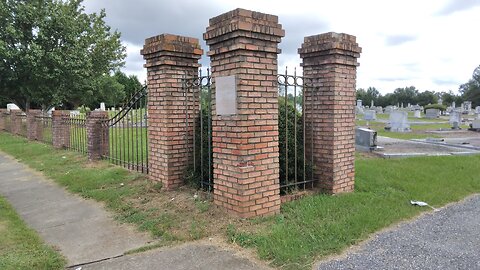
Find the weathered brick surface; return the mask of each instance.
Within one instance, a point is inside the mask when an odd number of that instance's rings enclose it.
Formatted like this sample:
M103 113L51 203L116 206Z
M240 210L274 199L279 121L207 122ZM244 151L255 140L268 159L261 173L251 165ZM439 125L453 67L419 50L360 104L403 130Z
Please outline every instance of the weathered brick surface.
M70 129L64 120L65 117L69 117L69 111L57 110L52 111L52 143L54 148L67 148L70 143Z
M354 187L354 178L355 136L354 132L355 124L355 95L357 59L360 55L361 49L356 42L355 36L333 33L326 33L319 35L306 37L299 51L302 60L304 77L312 79L313 91L306 91L305 98L307 128L313 129L313 149L307 148L307 158L313 154L314 176L318 181L320 188L331 194L353 191ZM306 132L308 143L312 138L312 132Z
M41 114L41 110L29 110L27 116L27 138L30 140L37 140L40 138L38 132L39 130L38 125L40 125L41 124L37 122L36 116L42 115Z
M186 114L192 115L193 107L186 105L188 101L184 96L182 85L182 78L197 76L199 64L198 62L203 52L199 44L198 39L167 34L157 36L146 39L145 44L141 52L146 62L148 86L148 104L149 126L148 130L149 146L149 177L153 180L163 182L163 189L173 189L183 184L183 176L190 160L190 145L193 135L192 129L186 130ZM192 122L187 126L192 127ZM188 121L192 121L190 117Z
M108 112L104 111L91 111L87 116L86 121L87 143L87 156L90 161L99 160L104 156L108 155L109 147L109 131L108 126L105 121L108 120Z
M278 45L285 33L275 16L241 9L237 9L211 19L204 38L209 46L213 81L212 101L213 113L212 123L213 133L214 195L214 203L241 217L265 216L278 213L280 209L279 180L278 117L277 63ZM216 112L215 89L215 77L236 75L237 97L237 115L218 116Z
M23 111L19 110L10 110L10 132L15 135L19 135L20 133L21 123L21 119L19 115Z
M0 131L5 130L6 130L6 117L9 117L8 113L7 115L7 110L5 109L0 109Z

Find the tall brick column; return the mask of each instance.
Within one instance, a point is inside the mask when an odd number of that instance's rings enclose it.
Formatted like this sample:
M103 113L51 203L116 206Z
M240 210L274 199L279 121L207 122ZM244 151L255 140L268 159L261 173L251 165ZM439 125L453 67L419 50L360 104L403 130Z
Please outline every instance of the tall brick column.
M318 180L319 186L323 191L331 194L353 191L354 187L355 129L356 69L358 65L357 60L361 54L361 49L356 42L355 36L330 32L324 34L306 37L299 51L302 62L304 77L312 79L313 89L305 92L306 117L307 129L313 129L313 149L306 149L308 158L313 154L314 177ZM311 140L311 132L307 130L307 143Z
M109 151L109 131L108 126L105 121L108 120L108 111L91 111L87 116L86 121L87 143L87 156L90 161L99 160L103 157L102 156L108 155Z
M15 135L21 134L20 133L21 120L20 116L17 115L21 113L21 110L10 110L10 132Z
M69 111L57 110L52 111L52 141L53 147L59 149L68 147L70 143L70 128L64 120L64 118L69 117Z
M0 109L0 131L1 131L5 130L6 126L5 128L5 118L7 115L6 109Z
M38 134L37 135L38 130L39 130L37 126L41 124L37 122L36 116L38 116L41 114L41 110L34 110L30 109L28 112L27 117L27 138L30 140L37 140L40 138Z
M153 180L162 182L165 190L173 189L183 184L183 177L189 162L189 147L188 142L193 134L185 134L186 109L190 110L194 109L185 105L185 99L182 84L182 78L198 76L199 59L203 53L199 43L198 39L167 34L157 36L146 39L145 44L141 52L146 62L148 85L148 116L149 125L148 129L149 149L149 177Z
M280 209L279 180L278 116L277 55L280 51L278 44L284 35L284 31L279 23L277 16L241 9L236 9L211 19L204 38L210 47L208 54L211 58L212 74L214 87L212 96L213 102L213 153L214 175L214 202L241 217L263 216L278 213ZM224 91L225 89L215 89L220 77L234 76L236 91L236 108L228 108L237 112L230 115L218 115L218 107L215 91Z

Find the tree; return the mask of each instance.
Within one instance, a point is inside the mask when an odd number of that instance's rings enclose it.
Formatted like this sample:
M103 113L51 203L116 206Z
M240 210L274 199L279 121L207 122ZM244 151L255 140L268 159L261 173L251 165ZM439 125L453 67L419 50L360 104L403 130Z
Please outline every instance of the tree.
M115 78L117 82L124 86L124 90L127 97L129 97L136 93L139 89L141 89L142 85L136 76L134 75L127 76L126 74L118 70L117 70L114 75Z
M17 104L20 108L27 110L31 107L39 107L43 109L64 104L75 107L90 102L89 98L97 94L103 81L102 77L107 75L124 64L125 50L120 41L120 35L117 31L111 32L109 27L104 22L105 14L103 10L98 14L85 14L81 0L2 0L0 6L0 95Z
M432 91L425 91L417 94L415 103L421 106L424 106L430 104L435 104L438 102L438 98L436 93Z
M416 99L419 92L414 86L409 86L411 87L399 88L395 89L393 93L392 99L393 103L399 103L399 104L403 103L405 107L408 103L412 104L416 104Z
M461 93L463 100L473 101L472 102L472 107L480 106L480 66L478 66L474 71L471 79L466 83L461 85L459 91Z

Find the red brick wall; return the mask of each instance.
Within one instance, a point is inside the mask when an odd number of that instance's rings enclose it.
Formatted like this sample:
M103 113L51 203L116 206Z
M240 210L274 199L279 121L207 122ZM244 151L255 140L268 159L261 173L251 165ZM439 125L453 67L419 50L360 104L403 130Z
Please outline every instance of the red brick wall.
M41 114L41 111L39 110L29 110L27 116L27 138L30 140L37 140L40 138L37 133L39 129L38 130L37 125L36 116L37 116Z
M353 191L354 187L355 127L355 95L357 59L360 55L361 49L356 42L355 36L333 33L326 33L319 35L307 37L299 50L300 55L303 60L303 67L304 77L313 79L314 90L306 92L305 96L307 127L313 129L313 149L307 148L307 157L310 157L313 150L314 176L318 181L320 188L327 193L337 193ZM311 140L311 133L307 131L307 143ZM312 121L314 126L309 126Z
M108 155L109 147L109 129L106 120L108 120L108 112L104 111L91 111L87 116L86 121L87 145L88 159L92 161L101 159L103 155Z
M193 106L186 106L186 100L182 86L182 78L197 76L199 66L198 61L203 53L200 47L198 39L166 34L146 39L145 44L141 53L146 61L148 84L148 116L149 125L148 129L149 147L149 177L153 180L163 182L163 189L173 189L183 184L185 171L191 159L190 151L193 134L191 129L192 125ZM188 112L190 116L189 130L186 130L185 118Z
M277 65L278 44L284 34L276 16L241 9L237 9L211 19L204 37L210 47L208 54L211 60L213 83L212 92L213 124L214 202L240 217L263 216L278 213L280 209L279 183L278 114ZM236 75L237 99L237 115L216 116L215 77Z
M21 121L20 116L17 115L21 113L21 110L10 110L10 132L15 135L17 135L20 133L20 129Z
M53 147L58 148L65 148L69 146L70 142L70 130L69 126L67 126L65 121L64 120L65 117L69 117L69 111L55 110L56 111L52 111L52 139Z

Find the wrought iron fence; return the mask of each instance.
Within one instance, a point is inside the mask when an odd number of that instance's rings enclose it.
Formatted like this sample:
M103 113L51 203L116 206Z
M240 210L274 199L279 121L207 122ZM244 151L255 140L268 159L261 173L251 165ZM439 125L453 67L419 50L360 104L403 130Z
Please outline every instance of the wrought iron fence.
M314 153L312 151L305 151L313 148L313 137L310 119L306 121L305 119L309 109L306 105L305 98L309 91L313 90L306 78L297 75L296 68L291 75L286 68L285 74L278 74L279 98L279 147L280 151L279 155L280 167L280 186L282 194L313 187L314 183L312 163L313 157L306 152Z
M105 127L108 128L108 149L103 157L115 164L120 165L128 169L137 171L143 173L148 173L148 139L147 135L148 123L147 103L148 95L148 91L146 86L135 93L125 104L120 111L116 113L109 119L104 122Z
M190 165L187 175L187 180L194 183L204 190L213 191L213 164L212 141L212 128L211 105L211 80L209 69L205 76L200 69L198 77L188 78L185 77L182 84L184 92L185 124L185 136L186 144L190 146L190 153L192 153Z
M35 120L37 123L37 128L38 140L44 142L44 143L53 144L52 135L52 118L51 116L43 115L38 115L40 116L35 116Z
M84 114L75 115L72 114L62 119L67 126L67 131L69 134L69 144L67 145L67 149L73 150L81 153L86 154L88 150L87 134L86 125L86 119Z

